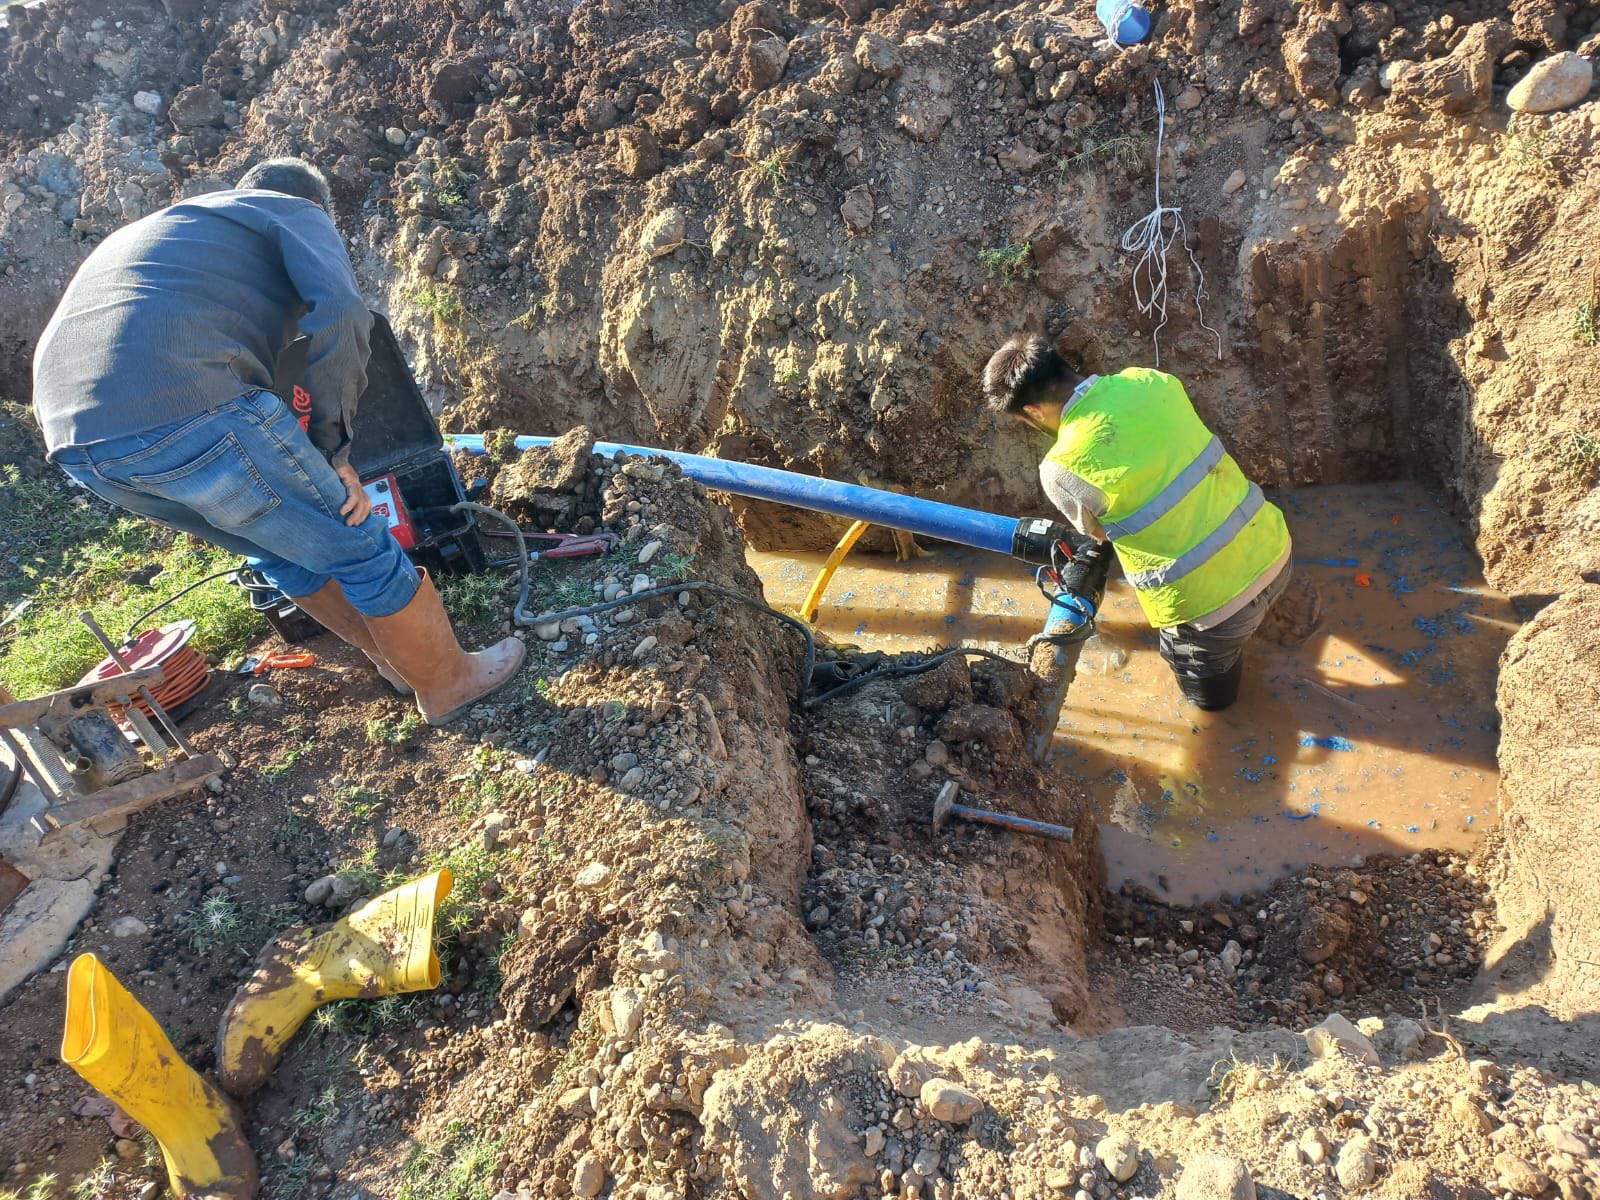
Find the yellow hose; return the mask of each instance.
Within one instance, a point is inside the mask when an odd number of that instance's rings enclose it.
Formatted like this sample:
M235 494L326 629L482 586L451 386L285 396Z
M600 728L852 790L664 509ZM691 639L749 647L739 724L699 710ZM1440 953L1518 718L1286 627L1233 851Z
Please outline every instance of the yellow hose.
M822 598L833 575L853 546L871 525L868 521L854 521L841 538L819 571L805 600L801 612L802 619L809 623L815 622Z

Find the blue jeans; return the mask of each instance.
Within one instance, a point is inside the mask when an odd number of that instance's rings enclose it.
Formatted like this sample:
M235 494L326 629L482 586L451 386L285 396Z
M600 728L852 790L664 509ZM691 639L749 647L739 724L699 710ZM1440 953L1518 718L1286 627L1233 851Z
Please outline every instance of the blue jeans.
M352 528L338 512L348 498L345 486L277 395L253 390L207 412L137 434L59 450L54 459L72 479L110 503L244 556L264 577L288 597L307 596L336 579L353 607L367 616L388 616L407 606L420 583L416 571L378 513Z

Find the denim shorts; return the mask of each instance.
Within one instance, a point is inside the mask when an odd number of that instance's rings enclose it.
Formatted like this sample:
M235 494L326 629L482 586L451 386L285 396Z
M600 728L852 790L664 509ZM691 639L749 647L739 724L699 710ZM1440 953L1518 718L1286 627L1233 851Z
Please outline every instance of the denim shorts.
M336 579L352 605L366 616L388 616L407 606L419 584L416 571L377 513L352 528L338 512L347 500L347 489L329 464L313 446L288 408L272 393L256 389L209 411L140 433L58 451L53 458L73 480L110 503L244 556L267 580L289 597L309 595Z

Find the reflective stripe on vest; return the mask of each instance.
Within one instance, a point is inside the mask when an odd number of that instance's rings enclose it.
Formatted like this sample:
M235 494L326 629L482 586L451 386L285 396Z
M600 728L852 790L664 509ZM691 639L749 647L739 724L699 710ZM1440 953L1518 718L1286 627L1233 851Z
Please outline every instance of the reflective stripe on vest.
M1193 547L1162 568L1129 574L1127 581L1136 588L1147 589L1171 584L1187 575L1211 559L1235 537L1263 507L1266 499L1259 486L1251 482L1245 496L1219 526Z
M1121 521L1103 523L1103 527L1109 537L1115 539L1134 535L1144 530L1171 511L1203 481L1209 471L1220 462L1226 452L1220 440L1214 436L1196 458L1151 500Z

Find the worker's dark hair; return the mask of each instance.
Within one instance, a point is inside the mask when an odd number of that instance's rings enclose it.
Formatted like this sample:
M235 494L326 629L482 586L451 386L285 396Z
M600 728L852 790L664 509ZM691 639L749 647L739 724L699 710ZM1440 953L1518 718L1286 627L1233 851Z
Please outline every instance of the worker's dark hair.
M236 187L240 189L273 191L314 201L332 216L332 204L330 188L326 178L316 166L299 158L287 157L267 160L252 166L240 179Z
M1062 357L1045 339L1036 334L1018 333L1009 338L990 358L984 370L983 383L985 402L998 415L1015 415L1027 405L1046 401L1055 384L1074 385L1079 378Z

